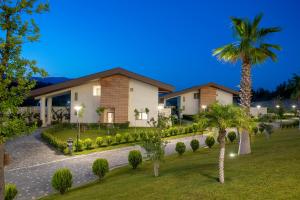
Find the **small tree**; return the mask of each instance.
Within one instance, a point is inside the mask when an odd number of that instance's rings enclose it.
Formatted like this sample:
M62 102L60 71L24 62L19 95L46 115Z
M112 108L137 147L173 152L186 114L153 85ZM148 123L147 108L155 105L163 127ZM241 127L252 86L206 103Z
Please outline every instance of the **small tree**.
M128 157L128 161L130 165L133 169L136 169L138 166L139 165L142 163L142 155L140 151L138 150L132 150L131 152L130 150Z
M165 152L165 147L167 143L167 142L162 139L160 131L157 132L157 133L152 136L148 137L141 137L142 141L141 145L145 150L147 154L147 155L152 161L154 165L153 164L154 171L154 175L155 177L159 176L159 170L160 162L163 160Z
M107 172L108 174L109 170L109 165L107 160L105 159L97 159L93 162L92 169L93 173L99 177L99 180L103 179Z
M244 109L238 107L233 105L223 105L216 103L210 105L206 111L202 112L202 117L208 119L208 125L211 127L217 128L218 130L218 141L220 145L219 162L219 182L223 184L224 182L224 167L225 149L225 145L226 129L231 127L248 128L251 120L248 116Z
M105 109L104 107L97 107L96 112L97 113L99 117L99 122L98 120L99 124L99 128L100 130L101 117Z

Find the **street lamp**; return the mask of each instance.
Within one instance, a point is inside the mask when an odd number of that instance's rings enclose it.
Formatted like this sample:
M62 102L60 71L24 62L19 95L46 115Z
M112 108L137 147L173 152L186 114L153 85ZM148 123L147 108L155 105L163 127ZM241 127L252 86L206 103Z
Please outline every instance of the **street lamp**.
M280 105L276 105L276 108L279 109L280 107Z
M259 109L262 107L259 105L256 106L258 110Z
M80 124L79 117L79 113L82 108L82 106L78 105L74 107L75 111L76 111L77 121L78 130L77 135L77 142L76 140L77 146L76 144L77 147L75 148L78 148L79 139L80 133Z

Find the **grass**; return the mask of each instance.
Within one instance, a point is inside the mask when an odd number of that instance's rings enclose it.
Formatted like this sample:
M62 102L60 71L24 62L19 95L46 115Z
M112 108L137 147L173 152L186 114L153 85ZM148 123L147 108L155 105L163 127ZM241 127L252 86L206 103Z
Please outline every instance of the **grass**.
M218 145L209 150L204 148L194 153L188 152L181 156L174 155L166 158L160 169L160 177L154 178L152 174L152 165L147 162L136 170L125 167L113 170L102 182L94 182L85 186L73 189L62 196L57 194L42 199L45 200L58 200L62 199L67 200L79 199L83 200L94 199L141 199L145 200L162 199L299 199L300 195L300 189L299 185L300 175L300 131L295 129L284 130L276 131L268 141L263 134L252 138L252 154L230 158L229 154L237 151L238 144L227 144L226 149L225 172L225 184L222 185L217 182L218 170Z

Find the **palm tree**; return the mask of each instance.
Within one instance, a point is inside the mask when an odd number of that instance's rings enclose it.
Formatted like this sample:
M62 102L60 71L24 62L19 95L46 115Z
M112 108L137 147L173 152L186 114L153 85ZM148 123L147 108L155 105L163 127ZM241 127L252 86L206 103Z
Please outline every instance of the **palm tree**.
M276 61L277 57L273 50L281 50L281 47L278 45L267 43L265 42L268 36L281 30L279 27L275 27L261 28L259 26L262 18L262 14L255 16L254 21L250 21L247 17L246 19L233 17L231 19L233 26L232 26L235 37L237 41L213 50L213 55L217 57L219 60L227 62L235 63L239 61L242 63L242 68L240 86L240 94L239 92L241 106L245 108L248 113L250 112L252 83L251 76L251 69L253 65L260 64L264 62L269 58L274 61ZM239 154L247 154L251 153L249 132L245 131L241 135L240 139Z
M289 84L288 84L292 91L291 98L300 101L300 76L296 74L295 73L290 81L289 79Z
M201 113L199 119L206 119L207 121L207 125L210 127L219 129L218 130L218 141L220 146L219 161L219 182L223 184L224 182L224 168L225 148L225 144L226 130L227 128L236 127L239 129L250 128L251 124L252 126L252 121L248 114L247 114L243 108L232 105L222 105L218 103L214 103L209 106L207 110Z

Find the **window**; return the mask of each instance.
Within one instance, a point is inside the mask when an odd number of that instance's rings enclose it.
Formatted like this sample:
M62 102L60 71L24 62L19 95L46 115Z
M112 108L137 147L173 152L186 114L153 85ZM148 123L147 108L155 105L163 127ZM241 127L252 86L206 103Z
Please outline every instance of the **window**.
M93 96L101 96L101 86L99 85L95 85L97 86L93 86Z
M148 118L148 114L145 112L139 112L139 114L137 118L137 120L147 120Z
M74 95L74 100L77 101L78 101L78 93L76 91Z
M194 99L199 99L200 97L200 93L194 93Z
M183 102L185 102L185 96L183 96L182 99Z

